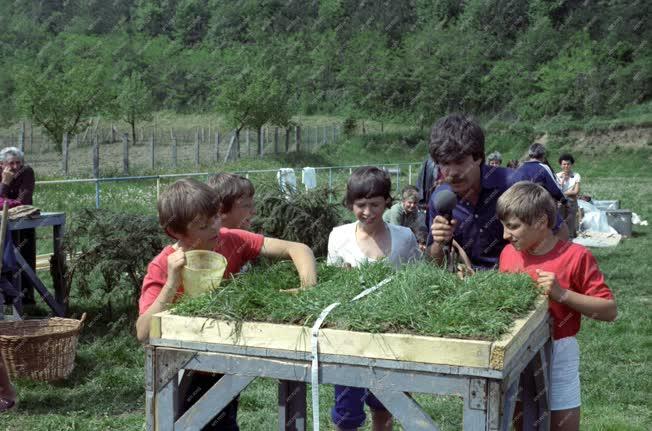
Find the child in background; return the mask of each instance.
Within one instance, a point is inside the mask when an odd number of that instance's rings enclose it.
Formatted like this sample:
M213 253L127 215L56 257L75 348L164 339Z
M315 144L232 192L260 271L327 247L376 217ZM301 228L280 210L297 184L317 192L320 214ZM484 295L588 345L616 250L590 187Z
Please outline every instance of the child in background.
M348 180L345 201L346 207L354 213L357 222L335 227L329 235L327 264L356 267L365 262L374 262L386 259L396 267L409 261L417 260L420 256L414 234L409 228L385 223L382 216L384 211L391 202L391 182L388 174L383 170L373 167L362 167L356 169ZM335 405L332 410L332 420L338 430L357 429L365 422L364 402L372 409L372 430L392 430L392 416L384 407L367 389L335 385Z
M251 225L251 219L255 214L255 210L254 199L255 189L253 184L249 179L239 175L227 173L220 173L210 177L207 183L216 192L221 203L220 214L222 226L229 229L238 229L249 230Z
M401 192L401 201L396 203L383 213L383 220L388 223L401 226L408 227L416 234L418 227L425 224L424 217L419 213L418 208L419 193L416 187L411 185L406 185Z
M168 245L148 265L139 300L139 317L136 323L137 338L144 343L148 338L152 315L168 309L184 292L181 281L183 268L186 262L185 250L212 250L221 254L228 260L224 278L237 273L246 262L260 255L273 258L292 259L299 274L302 287L316 285L316 263L311 249L303 244L270 238L242 230L221 228L220 201L214 190L207 185L192 179L184 179L174 182L158 199L159 222L167 234L178 242L173 245ZM218 381L221 375L194 371L185 373L179 387L179 407L176 413L178 417ZM213 421L203 430L237 430L237 398L221 412L217 412Z
M515 184L497 200L497 214L504 227L504 238L510 242L500 254L499 267L501 272L526 272L534 279L549 299L549 310L554 322L550 390L551 430L564 431L579 430L580 417L579 347L575 336L579 330L582 315L598 320L613 321L617 315L617 306L593 255L583 246L558 239L552 232L557 205L546 189L532 182L522 181Z

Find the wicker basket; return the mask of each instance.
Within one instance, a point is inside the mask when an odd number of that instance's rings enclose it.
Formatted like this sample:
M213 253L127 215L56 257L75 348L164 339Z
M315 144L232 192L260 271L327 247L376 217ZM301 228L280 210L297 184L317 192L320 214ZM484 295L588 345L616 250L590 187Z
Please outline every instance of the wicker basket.
M1 359L4 360L11 377L26 378L41 381L53 381L67 378L72 371L74 366L78 337L86 317L85 312L80 320L54 317L40 320L0 321L0 347Z

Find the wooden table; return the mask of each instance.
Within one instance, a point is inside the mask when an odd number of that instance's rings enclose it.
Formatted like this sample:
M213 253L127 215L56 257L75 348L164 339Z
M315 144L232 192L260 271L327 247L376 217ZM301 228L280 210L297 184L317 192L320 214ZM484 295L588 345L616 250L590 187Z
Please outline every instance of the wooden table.
M51 262L53 276L54 298L36 274L35 269L30 266L20 252L19 247L14 247L15 256L20 269L14 276L13 284L21 291L21 273L25 273L46 303L52 310L56 316L62 317L66 314L68 305L68 295L65 288L64 272L65 270L65 257L63 251L63 239L66 217L64 212L45 212L35 217L31 217L14 220L10 220L7 227L8 231L19 231L25 229L32 229L50 226L53 228L53 256Z
M498 341L468 340L395 334L374 334L328 329L321 330L319 336L319 383L369 388L406 430L439 430L434 422L408 394L413 393L460 396L464 399L463 420L465 430L509 430L518 394L524 402L523 429L547 430L549 426L548 389L551 342L547 301L539 300L534 311L515 322L512 330ZM176 316L164 311L153 316L146 360L146 401L147 429L162 431L199 429L258 377L279 379L279 430L302 431L306 429L306 383L311 383L310 327L244 322L237 329L234 323L210 319ZM223 377L184 414L175 420L178 374L181 369L223 373ZM519 390L519 380L526 390ZM324 430L332 424L322 424Z

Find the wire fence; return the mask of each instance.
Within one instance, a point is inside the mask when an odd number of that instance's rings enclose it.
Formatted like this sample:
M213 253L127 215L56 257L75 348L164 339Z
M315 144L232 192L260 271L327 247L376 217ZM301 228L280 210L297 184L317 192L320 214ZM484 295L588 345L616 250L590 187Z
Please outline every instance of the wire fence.
M234 140L234 131L210 125L204 127L178 128L142 127L137 130L135 143L131 131L109 127L98 128L90 126L83 132L75 136L65 137L60 149L39 129L23 126L17 134L0 135L0 148L13 145L25 151L26 159L39 176L113 176L121 174L127 176L136 172L154 172L158 169L188 167L198 169L215 163L247 157L263 158L267 156L300 151L313 152L322 146L336 142L341 136L341 124L332 123L319 126L293 126L286 129L267 125L259 130L241 130Z
M191 172L193 173L77 179L46 181L37 181L34 200L37 205L50 211L72 211L84 208L100 208L107 207L122 208L126 211L145 211L150 212L154 209L159 195L169 183L179 178L193 177L205 181L215 173L209 172ZM331 202L339 202L343 196L347 180L354 169L363 165L314 167L316 175L316 187L328 189ZM376 165L390 173L393 187L397 195L403 187L416 181L422 162L380 164ZM278 182L278 169L264 169L233 172L249 178L256 184ZM304 187L301 175L303 168L296 168L295 172L297 187Z

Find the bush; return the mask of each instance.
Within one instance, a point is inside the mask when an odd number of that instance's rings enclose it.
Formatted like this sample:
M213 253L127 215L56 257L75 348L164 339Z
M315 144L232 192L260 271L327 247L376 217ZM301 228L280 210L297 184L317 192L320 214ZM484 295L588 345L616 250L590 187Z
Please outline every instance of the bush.
M357 128L357 119L356 119L352 117L348 117L344 120L343 127L343 131L345 136L348 137L355 135Z
M328 238L332 229L344 222L339 205L329 203L329 193L327 189L318 189L306 191L294 191L284 194L275 187L269 187L269 191L257 192L256 201L257 216L252 220L252 229L265 235L276 238L304 243L312 249L316 257L325 257L327 253Z
M81 296L89 296L97 293L105 299L111 314L111 299L116 296L120 299L126 298L132 302L134 311L148 263L162 250L168 239L163 233L155 217L122 213L104 210L86 209L74 215L64 238L64 249L70 258L66 274L66 288L69 293L74 284ZM100 291L94 291L99 285Z

